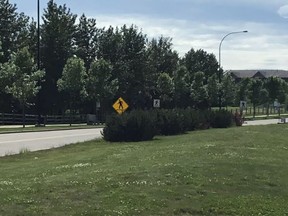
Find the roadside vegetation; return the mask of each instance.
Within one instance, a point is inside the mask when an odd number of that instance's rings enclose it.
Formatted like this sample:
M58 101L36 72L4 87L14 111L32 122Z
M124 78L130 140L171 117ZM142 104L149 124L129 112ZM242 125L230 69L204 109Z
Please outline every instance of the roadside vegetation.
M244 127L234 127L227 129L216 129L195 131L179 136L158 136L152 141L132 143L111 143L99 140L67 146L59 149L36 152L23 151L22 154L0 158L0 215L100 215L214 215L288 215L287 207L288 179L287 167L288 159L287 133L288 125L279 125Z

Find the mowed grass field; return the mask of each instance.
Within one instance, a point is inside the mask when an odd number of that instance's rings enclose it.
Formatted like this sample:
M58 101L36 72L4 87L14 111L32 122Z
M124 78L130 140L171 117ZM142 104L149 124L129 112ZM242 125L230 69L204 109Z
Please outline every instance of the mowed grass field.
M193 132L180 136L156 137L152 142L128 143L108 143L101 140L67 146L63 148L0 158L0 216L33 215L138 215L244 215L288 215L288 144L287 137L288 125L271 125L269 126L237 127L226 129L214 129Z

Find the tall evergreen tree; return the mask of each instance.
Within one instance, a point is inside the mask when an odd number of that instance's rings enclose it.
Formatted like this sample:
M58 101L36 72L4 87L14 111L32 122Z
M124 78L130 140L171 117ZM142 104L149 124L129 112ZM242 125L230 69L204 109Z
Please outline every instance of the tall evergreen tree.
M96 20L92 18L90 19L89 19L83 14L80 18L76 28L75 42L76 44L76 55L84 60L87 71L90 66L90 65L95 59L96 58L99 47L99 36L102 29L98 29L96 26Z
M43 17L44 24L42 26L41 42L42 48L41 53L41 61L46 71L45 82L42 89L40 93L41 103L41 108L42 112L49 113L53 112L54 113L63 111L62 109L63 101L58 91L57 86L57 80L62 76L62 72L68 58L73 56L74 52L74 47L75 25L76 15L72 14L68 8L64 4L59 6L51 0L48 3L47 9L45 9Z
M29 18L22 13L18 14L16 4L11 4L10 5L9 0L0 0L0 12L1 16L0 21L0 32L2 45L3 53L2 57L0 57L0 62L2 63L7 62L10 58L12 53L16 53L20 47L21 48L22 48L26 46L25 42L27 38L28 31L27 30Z
M147 61L146 48L146 37L136 26L132 26L128 27L125 24L120 31L122 38L121 45L122 49L122 53L120 63L120 69L118 74L119 86L119 93L125 95L132 108L143 108L149 106L150 103L148 99L150 95L146 86L147 75L146 70Z

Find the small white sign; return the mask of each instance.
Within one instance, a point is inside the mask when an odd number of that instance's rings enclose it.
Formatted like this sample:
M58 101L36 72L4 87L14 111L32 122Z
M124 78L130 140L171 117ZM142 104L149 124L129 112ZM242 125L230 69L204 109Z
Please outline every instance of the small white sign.
M276 108L280 107L280 103L278 101L274 101L274 107Z
M160 99L154 99L153 102L153 107L156 108L160 108Z
M246 109L247 105L247 102L245 101L240 101L240 109L243 109L241 110Z

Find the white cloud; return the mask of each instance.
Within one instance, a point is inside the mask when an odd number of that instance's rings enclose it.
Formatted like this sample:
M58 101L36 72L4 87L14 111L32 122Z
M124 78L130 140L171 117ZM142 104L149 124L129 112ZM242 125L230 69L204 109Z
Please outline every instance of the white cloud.
M280 7L278 11L278 13L281 17L286 18L288 18L288 5L283 5L285 6Z
M221 23L223 24L193 22L185 20L167 19L157 19L150 17L136 15L114 16L101 15L97 17L97 23L99 27L118 26L136 24L149 38L163 36L173 38L174 49L182 56L192 48L197 49L203 49L210 53L214 53L218 60L220 42L224 35L230 32L242 30L249 30L248 34L242 34L232 35L226 38L222 45L221 56L221 64L225 70L232 69L288 69L288 43L288 35L280 28L271 23L228 23Z

